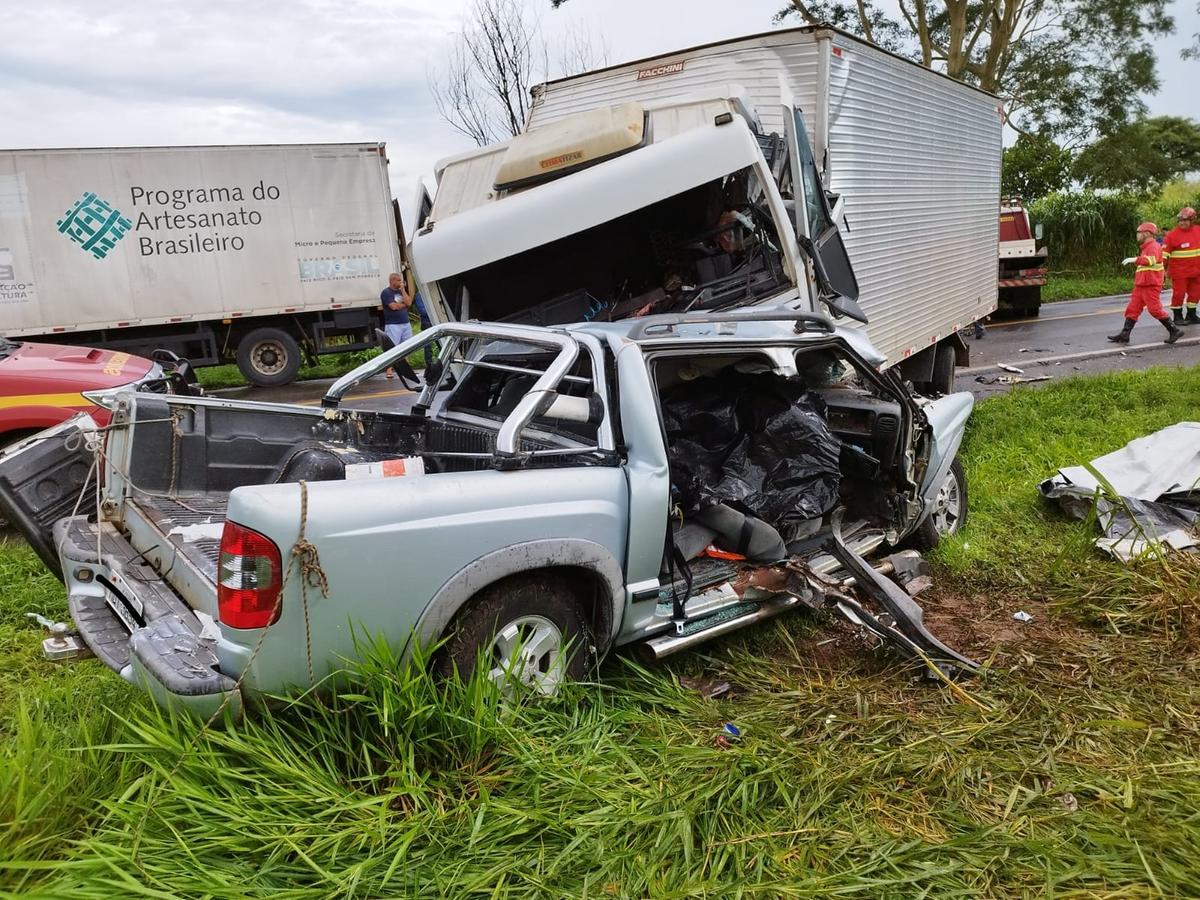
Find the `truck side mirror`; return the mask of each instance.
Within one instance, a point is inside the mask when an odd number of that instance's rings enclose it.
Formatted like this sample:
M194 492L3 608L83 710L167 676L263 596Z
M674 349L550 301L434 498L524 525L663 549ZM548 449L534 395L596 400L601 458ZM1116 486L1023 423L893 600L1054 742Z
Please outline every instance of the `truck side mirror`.
M1043 239L1043 227L1042 223L1036 223L1034 230L1035 240L1040 241Z
M836 294L822 299L837 317L847 317L864 324L868 324L868 317L857 301L840 294Z

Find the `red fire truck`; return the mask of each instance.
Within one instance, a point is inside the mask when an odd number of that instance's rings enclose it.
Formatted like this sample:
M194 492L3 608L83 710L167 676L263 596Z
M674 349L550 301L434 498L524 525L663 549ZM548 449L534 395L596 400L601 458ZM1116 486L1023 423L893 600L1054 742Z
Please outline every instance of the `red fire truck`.
M1037 246L1042 238L1042 226L1032 227L1028 212L1019 198L1001 198L999 219L999 309L1013 315L1033 317L1038 315L1041 303L1041 288L1047 281L1047 248Z
M64 421L79 412L87 412L102 425L108 422L108 412L92 403L85 394L126 385L146 383L148 388L170 390L168 377L160 363L127 353L81 347L14 341L0 338L0 447L6 446L23 437Z

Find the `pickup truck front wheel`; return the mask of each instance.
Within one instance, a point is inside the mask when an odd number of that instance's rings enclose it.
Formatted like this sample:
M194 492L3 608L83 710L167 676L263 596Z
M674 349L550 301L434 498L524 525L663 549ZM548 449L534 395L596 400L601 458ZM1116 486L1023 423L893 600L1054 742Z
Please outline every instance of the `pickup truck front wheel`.
M946 477L935 498L929 515L913 533L908 542L912 547L922 552L931 551L937 547L942 537L956 533L962 528L966 521L968 509L967 480L960 459L956 457L952 463Z
M456 670L464 681L473 677L477 663L487 667L487 676L507 698L522 685L545 696L554 695L564 680L582 680L586 675L592 634L568 579L554 575L524 575L505 579L482 590L454 620L436 665L440 674L449 678Z

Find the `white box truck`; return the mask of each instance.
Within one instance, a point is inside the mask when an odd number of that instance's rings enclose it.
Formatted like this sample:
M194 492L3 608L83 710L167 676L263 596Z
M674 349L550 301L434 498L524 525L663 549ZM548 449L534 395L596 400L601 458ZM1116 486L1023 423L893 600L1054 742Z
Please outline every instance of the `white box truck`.
M767 208L757 200L777 189L791 219L766 241L812 243L801 255L799 281L824 281L829 293L859 300L873 344L912 382L946 393L952 388L954 364L967 364L967 347L957 332L996 310L997 208L1000 187L1001 123L997 98L828 27L803 27L711 44L562 79L535 88L530 118L523 136L440 162L435 206L412 243L416 272L453 315L512 319L519 303L534 322L787 302L787 292L748 282L739 299L720 299L763 260L716 261L711 252L737 243L731 225L713 240L722 224L705 204L722 204L752 220ZM701 196L703 179L728 181L740 151L690 132L710 130L726 107L743 119L758 142L768 172L746 197ZM615 111L633 105L629 120L645 128L636 146L604 145ZM528 163L522 178L505 173L520 156ZM647 245L643 256L626 246L638 239ZM783 246L783 268L796 248Z
M165 347L202 366L235 360L249 381L261 385L285 384L295 377L303 356L373 347L379 295L391 271L401 271L401 242L383 143L0 151L0 334L102 346L143 353Z

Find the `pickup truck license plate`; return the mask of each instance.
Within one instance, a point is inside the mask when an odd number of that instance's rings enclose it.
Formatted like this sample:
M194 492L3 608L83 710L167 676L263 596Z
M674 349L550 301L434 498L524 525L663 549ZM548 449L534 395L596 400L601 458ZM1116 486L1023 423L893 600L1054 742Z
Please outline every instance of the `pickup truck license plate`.
M106 591L105 595L105 599L108 606L121 621L130 633L138 629L138 627L131 614L125 606L120 600L113 596L111 592Z

